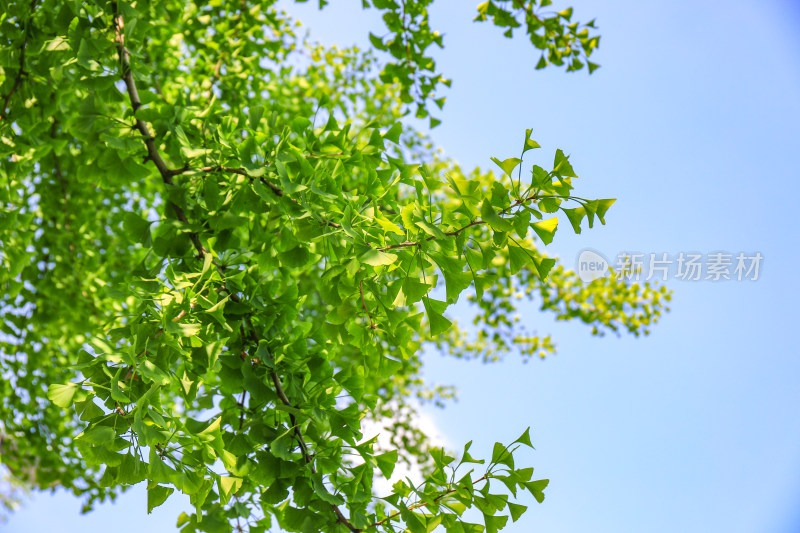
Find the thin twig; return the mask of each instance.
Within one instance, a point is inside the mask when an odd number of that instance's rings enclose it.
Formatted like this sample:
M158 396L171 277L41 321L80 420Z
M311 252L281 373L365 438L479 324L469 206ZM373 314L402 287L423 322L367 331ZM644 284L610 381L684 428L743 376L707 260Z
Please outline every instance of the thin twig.
M421 241L406 241L384 247L378 248L379 251L384 251L398 248L418 246L425 242L431 241L437 239L433 235ZM454 231L443 233L447 236L455 236L469 228L475 226L484 224L487 222L480 220L476 220L467 225L460 228Z
M290 420L296 440L300 448L302 456L312 474L316 475L317 471L313 463L313 458L309 451L298 422L294 414L290 412L289 415ZM275 370L271 369L269 373L277 395L281 402L286 406L292 409L298 408L291 402L286 394L282 384L280 378ZM354 526L344 515L337 505L330 504L332 510L337 518L337 522L343 524L353 533L360 533L362 530ZM253 334L254 340L258 341L258 335L250 318L246 317L245 319ZM274 359L268 348L266 351L274 366Z
M376 527L397 517L402 513L398 511L390 515L385 518L370 525L364 530L367 530ZM441 494L432 500L433 503L436 503L442 499L457 492L460 487L449 490ZM428 506L430 502L421 502L408 507L408 511L412 511L422 507ZM488 474L472 482L474 484L488 480Z
M383 251L400 248L419 246L424 242L428 242L437 239L434 235L420 241L407 241L383 247L377 248L378 251ZM479 219L471 222L468 224L454 231L444 233L444 235L449 237L456 236L467 229L476 226L486 224L487 222ZM499 212L498 215L508 214L512 208L539 198L540 197L536 194L529 197L520 199L516 201L509 207Z
M277 196L287 198L299 206L299 201L294 198L288 197L284 191L279 186L264 178L256 178L250 174L246 170L242 168L223 166L218 165L216 166L208 166L197 168L186 166L180 169L170 171L173 176L192 171L199 171L207 173L220 172L232 173L246 177L249 181L253 182L257 179L266 186ZM341 225L330 220L324 217L320 216L320 220L324 225L335 228L341 228ZM316 156L312 154L305 157L323 157L321 156Z

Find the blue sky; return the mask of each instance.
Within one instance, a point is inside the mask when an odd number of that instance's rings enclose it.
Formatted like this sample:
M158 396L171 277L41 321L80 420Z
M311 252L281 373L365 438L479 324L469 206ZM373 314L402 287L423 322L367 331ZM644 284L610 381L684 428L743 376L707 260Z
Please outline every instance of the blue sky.
M597 60L602 66L593 76L532 69L538 57L523 40L508 41L493 26L472 24L473 4L438 0L430 24L444 33L446 48L436 56L441 70L455 81L433 139L464 166L490 167L489 157L514 157L526 127L544 147L528 160L547 166L557 147L570 154L582 197L617 197L604 225L576 236L560 229L548 251L572 266L579 251L589 246L613 260L618 252L664 253L759 252L764 256L758 281L667 281L674 294L671 310L648 338L593 338L583 325L557 323L531 306L524 316L530 328L554 335L559 354L523 365L516 356L489 366L426 353L426 378L459 386L459 402L429 412L443 436L456 447L474 439L473 450L490 451L493 439L512 440L530 425L536 451L525 456L540 477L551 478L543 505L531 501L527 515L504 531L613 532L748 532L791 533L800 531L800 366L794 331L800 318L796 301L800 256L794 205L800 195L800 6L790 1L767 0L760 2L572 1L578 19L597 18L602 38ZM172 530L182 501L169 502L147 518L144 493L136 488L118 502L78 519L79 502L66 496L37 495L6 523L6 531L106 531ZM320 15L312 5L290 6L324 43L365 44L367 31L382 29L374 14L361 12L353 2L335 2Z

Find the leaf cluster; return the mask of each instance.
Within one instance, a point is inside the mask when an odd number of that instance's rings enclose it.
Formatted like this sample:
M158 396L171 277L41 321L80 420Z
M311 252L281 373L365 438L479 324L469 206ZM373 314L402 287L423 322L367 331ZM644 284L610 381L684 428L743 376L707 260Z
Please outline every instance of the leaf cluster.
M583 287L538 249L535 238L549 245L563 216L575 232L604 219L613 200L587 200L572 193L577 175L564 151L556 151L551 169L523 164L523 155L539 146L527 130L519 158L494 159L501 172L467 172L437 155L426 138L401 121L413 106L422 114L442 81L424 52L442 39L428 28L427 2L372 2L383 14L390 34L372 42L391 56L380 70L372 53L320 47L295 36L293 21L266 2L61 2L9 2L0 20L1 118L0 127L0 392L0 431L4 463L19 482L40 488L61 486L86 499L86 510L138 483L147 483L149 511L178 491L188 495L196 511L177 520L182 532L280 529L299 532L414 531L496 531L526 510L516 500L524 490L541 502L546 480L532 481L532 469L514 466L516 445L531 446L527 430L512 446L496 445L483 473L456 471L475 461L466 446L460 458L433 448L413 422L415 401L445 400L452 391L427 385L421 377L421 347L435 341L459 356L531 345L550 346L515 330L505 317L513 286L540 293L543 308L597 327L639 332L659 316L663 293L615 281ZM499 332L492 344L470 345L446 313L466 293L476 306L480 323ZM374 480L391 476L398 461L420 462L424 481L398 480L391 493L378 499ZM569 16L561 14L545 25L544 46L572 47ZM368 421L379 421L390 435L389 450L366 431ZM471 506L481 511L483 524L469 523L462 513ZM483 9L501 26L507 23L496 7Z

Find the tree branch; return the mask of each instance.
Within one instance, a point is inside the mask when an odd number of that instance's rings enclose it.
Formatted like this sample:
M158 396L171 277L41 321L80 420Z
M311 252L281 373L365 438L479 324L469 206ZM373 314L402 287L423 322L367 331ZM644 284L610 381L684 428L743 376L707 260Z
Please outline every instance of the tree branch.
M148 152L148 158L153 161L162 177L162 181L167 185L173 185L172 177L190 170L187 166L177 170L171 170L158 152L154 138L145 122L135 117L135 113L142 105L140 100L130 64L130 55L124 43L124 21L118 10L117 2L112 2L114 14L115 38L119 58L122 69L122 78L125 83L134 114L136 129L141 133ZM295 437L300 447L303 458L312 473L316 475L316 470L313 464L313 459L310 453L294 414L289 413L290 422L293 426ZM295 408L287 396L276 370L270 370L270 376L278 396L282 403L288 407ZM337 518L338 522L344 524L352 533L360 533L361 530L352 525L336 505L331 504L332 509ZM203 167L202 171L207 172L224 171L243 175L252 180L252 176L248 175L245 170L226 167ZM191 233L192 241L201 258L207 253L200 242L197 233ZM170 202L179 220L188 224L188 219L180 207ZM262 179L278 196L284 196L283 191L276 186ZM247 317L246 319L256 341L258 341L258 336L251 319ZM241 299L226 288L233 301L241 302ZM340 226L332 222L325 221L329 225ZM214 264L220 269L220 265Z
M254 182L257 178L249 174L245 169L241 168L222 166L209 166L198 168L194 168L186 166L181 169L171 171L173 176L194 170L198 170L205 173L222 172L230 173L240 175L246 177L249 181ZM286 193L277 185L262 177L257 179L267 187L277 196L287 198L299 206L299 201L286 195ZM320 216L322 223L327 226L335 228L341 228L340 224L331 221L324 217ZM320 156L308 155L308 157L318 157Z
M156 166L165 185L173 186L173 177L194 170L188 166L178 169L170 169L158 151L154 137L146 123L135 117L135 113L142 105L131 67L130 54L125 45L123 32L124 20L118 11L117 3L113 1L115 41L122 72L122 76L133 110L136 128L141 134L148 153L148 157ZM294 436L300 448L303 459L313 474L317 473L313 460L294 413L289 413L290 422L293 427ZM278 398L285 406L296 409L287 396L277 372L272 368L269 373ZM241 168L218 166L207 166L196 170L208 173L217 172L227 172L244 176L252 181L256 179ZM337 518L337 522L343 524L353 533L361 533L361 529L355 527L344 515L337 505L331 503L331 508ZM207 252L200 242L198 234L194 232L190 234L193 243L201 259ZM261 182L268 187L278 196L282 197L286 196L282 188L260 177ZM179 206L169 202L179 220L188 224L188 220L184 212ZM260 340L251 318L247 315L246 320L256 343ZM241 298L225 287L223 275L223 287L234 302L241 302ZM340 229L340 224L321 218L326 225ZM214 261L215 265L219 270L223 270L221 266ZM290 198L294 203L299 203L296 199ZM268 350L269 358L273 357Z
M135 127L142 135L148 154L148 159L153 161L159 172L164 183L169 186L173 185L172 176L176 173L170 170L158 151L154 137L146 123L134 115L142 105L131 67L130 60L130 54L124 43L124 18L119 14L117 2L113 1L112 5L114 16L115 41L122 72L121 76L125 84L126 88L133 111L135 122ZM200 241L199 236L196 232L190 232L189 236L200 257L204 257L207 252ZM182 208L173 202L167 201L180 221L188 224L188 220Z
M294 414L290 412L289 417L292 425L295 438L300 448L304 461L308 466L312 474L318 474L313 463L313 458L309 452L308 447L296 418ZM278 374L274 369L270 369L269 374L277 395L281 402L286 406L292 409L298 408L291 402L286 394ZM337 518L337 522L343 524L353 533L360 533L362 530L354 526L344 515L337 505L330 504L332 510ZM246 317L245 319L252 333L254 342L258 342L259 338L252 321L250 317ZM271 353L267 348L267 354L274 366L274 360Z
M407 241L383 247L377 248L380 251L385 251L393 249L408 247L419 246L424 242L428 242L436 239L438 237L431 236L421 241ZM499 215L507 214L515 207L539 198L537 193L526 198L522 198L517 200L509 207L499 212ZM449 237L456 236L467 229L476 226L486 224L486 221L478 219L456 230L450 232L446 232L445 235Z
M2 108L0 108L0 120L4 120L6 117L6 112L11 98L21 84L23 77L28 74L24 71L25 58L29 32L29 30L27 22L24 26L24 39L20 50L19 67L10 91L6 95L3 100ZM32 19L37 0L32 0L30 3L30 18L28 22Z
M374 528L386 522L393 520L401 514L399 510L383 519L376 522L364 529L367 530ZM460 487L446 491L433 499L434 504L438 502L442 499L457 492ZM408 510L411 511L429 505L429 502L421 502L408 507ZM489 476L488 473L472 483L474 484L488 480Z
M406 241L384 247L378 248L379 251L384 251L398 248L418 246L422 244L422 242L427 242L437 239L433 235L421 241ZM475 226L485 224L485 221L477 220L454 231L445 233L446 236L455 236L469 228Z

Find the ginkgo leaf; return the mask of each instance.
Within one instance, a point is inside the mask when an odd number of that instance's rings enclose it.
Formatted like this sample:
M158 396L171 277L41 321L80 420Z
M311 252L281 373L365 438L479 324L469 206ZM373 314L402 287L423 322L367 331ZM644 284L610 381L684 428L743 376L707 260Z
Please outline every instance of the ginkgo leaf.
M510 232L514 229L511 223L497 214L488 200L484 200L481 207L481 217L493 230L504 232Z
M74 383L69 383L67 384L54 384L49 386L47 394L47 398L60 407L64 408L69 407L72 403L75 395L79 388L79 385Z
M386 219L382 217L376 217L375 219L381 227L385 230L401 236L405 236L405 232L397 225Z
M374 249L370 249L359 257L360 262L373 266L382 266L391 264L397 260L397 256L394 254L382 252Z
M171 487L164 487L160 485L156 485L147 489L147 513L150 514L157 507L163 504L169 496L175 489Z
M555 233L557 229L558 221L559 220L555 217L549 219L536 222L530 225L535 232L542 240L545 245L549 244L552 242Z
M576 208L562 208L563 211L567 216L576 234L581 234L581 222L585 215L586 217L586 212L585 207L581 206Z
M447 303L429 298L423 298L423 302L430 325L431 335L438 335L449 329L452 324L448 319L443 316L444 309L447 307Z
M446 400L451 390L425 384L427 348L440 346L458 357L497 358L516 349L524 356L553 351L550 339L529 334L512 317L522 310L515 298L532 289L559 318L583 320L593 327L645 333L670 295L607 277L585 285L532 244L532 233L549 245L558 224L552 213L577 201L591 225L604 217L612 201L581 198L570 159L559 149L552 167L523 166L524 153L540 147L530 132L492 160L500 170L465 169L443 153L418 126L439 124L449 82L431 50L445 42L430 24L433 3L364 0L380 13L385 29L368 39L368 47L386 52L379 63L368 50L311 44L292 20L256 4L195 9L186 17L158 16L182 11L181 2L164 0L162 14L144 2L76 3L22 3L9 11L0 53L8 76L0 116L9 123L0 139L5 164L0 197L0 286L9 305L0 309L0 352L0 371L15 383L1 426L14 442L2 449L12 466L40 456L44 468L40 482L116 494L139 482L146 486L149 513L179 490L191 505L177 520L184 531L277 530L323 533L332 531L495 532L522 515L523 488L544 497L530 467L514 468L531 442L528 429L512 444L496 443L489 458L465 446L460 460L407 431L414 400ZM583 67L600 41L568 11L537 10L534 20L507 0L479 5L478 16L509 36L523 34L542 55L541 61L571 70ZM474 336L447 315L466 290L476 310ZM398 465L427 455L424 484L400 476ZM379 477L391 477L391 487L381 487Z
M496 163L504 172L507 176L511 177L514 170L521 162L521 159L517 158L509 158L505 160L501 161L496 158L492 158L492 161Z
M575 173L567 157L562 150L558 149L555 156L553 172L558 175L562 176L571 177L577 178L578 177Z
M531 138L532 130L530 129L526 129L525 136L525 140L523 150L523 154L529 150L533 149L540 148L540 144Z

